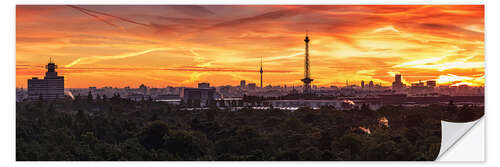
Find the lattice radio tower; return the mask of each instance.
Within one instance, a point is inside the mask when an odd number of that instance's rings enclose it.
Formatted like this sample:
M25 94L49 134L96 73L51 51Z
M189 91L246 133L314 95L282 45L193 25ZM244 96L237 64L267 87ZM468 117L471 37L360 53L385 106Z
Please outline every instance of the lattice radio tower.
M310 94L311 92L311 87L310 83L314 80L310 78L310 70L309 53L309 44L310 40L308 36L308 32L306 30L306 36L304 40L305 44L305 54L304 71L304 77L301 81L304 83L303 92L305 94Z

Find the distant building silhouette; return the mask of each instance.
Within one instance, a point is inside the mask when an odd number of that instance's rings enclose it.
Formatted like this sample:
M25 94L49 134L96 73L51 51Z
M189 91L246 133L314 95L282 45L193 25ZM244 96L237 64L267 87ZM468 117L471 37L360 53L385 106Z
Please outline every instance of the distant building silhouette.
M244 88L245 86L246 88L246 81L245 80L241 80L240 83L240 87Z
M256 87L256 83L249 83L248 86L249 89L255 89Z
M210 88L210 84L206 82L202 82L204 83L198 83L198 88Z
M370 81L368 85L369 88L373 88L374 86L374 85L373 81Z
M412 83L411 86L414 87L424 87L424 83L422 82L421 81L420 79L418 83Z
M145 101L150 99L152 97L149 95L136 93L132 93L132 94L127 95L127 98L133 101Z
M365 85L363 79L361 82L361 88L364 88Z
M183 102L190 106L199 107L206 107L210 104L214 102L216 95L216 89L214 88L210 88L209 83L199 83L197 88L183 88L181 94L181 98Z
M57 72L55 70L58 66L50 60L50 62L44 67L48 70L46 71L44 79L39 79L36 77L31 78L33 79L28 79L28 95L31 100L36 100L40 99L47 100L52 100L62 98L64 98L64 77L62 76L58 76Z
M429 87L436 87L436 81L434 80L429 80L427 81L426 82L426 86Z
M310 78L310 70L309 53L309 44L310 40L306 31L306 36L304 40L305 44L305 54L304 71L304 78L300 80L304 83L303 89L303 93L306 94L310 94L311 92L311 87L310 83L314 80Z
M263 88L263 77L262 79L263 75L262 60L262 56L261 56L260 71L260 87Z
M142 84L138 87L138 90L143 94L147 94L148 92L148 87L146 85Z
M410 88L410 92L416 93L414 92L421 92L427 89L427 88L421 80L420 79L418 83L412 83Z
M402 79L401 74L396 74L395 76L395 80L392 84L392 88L395 89L401 89L405 87L403 83L402 84Z

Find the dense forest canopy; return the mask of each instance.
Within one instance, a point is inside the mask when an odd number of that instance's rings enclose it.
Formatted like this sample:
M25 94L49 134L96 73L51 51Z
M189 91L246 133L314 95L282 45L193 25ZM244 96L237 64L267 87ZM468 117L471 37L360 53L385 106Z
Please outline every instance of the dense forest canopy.
M484 111L483 107L470 106L458 107L451 105L431 105L427 107L415 107L385 106L375 112L367 107L350 110L337 110L327 107L316 110L302 108L293 112L276 109L259 110L244 108L238 111L231 111L216 109L186 111L176 106L160 102L147 101L135 102L114 96L113 98L77 99L73 101L39 102L16 102L16 160L106 160L110 161L121 160L434 160L439 152L441 140L441 120L460 122L472 121L481 117Z

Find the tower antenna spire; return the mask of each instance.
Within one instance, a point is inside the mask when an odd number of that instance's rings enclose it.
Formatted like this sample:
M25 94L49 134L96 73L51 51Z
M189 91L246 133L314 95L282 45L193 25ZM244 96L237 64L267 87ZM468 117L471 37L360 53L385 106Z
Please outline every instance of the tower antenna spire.
M263 71L262 64L263 56L261 55L260 70L260 87L263 88L263 77L262 79Z
M262 54L261 57L260 66L262 67L263 58Z

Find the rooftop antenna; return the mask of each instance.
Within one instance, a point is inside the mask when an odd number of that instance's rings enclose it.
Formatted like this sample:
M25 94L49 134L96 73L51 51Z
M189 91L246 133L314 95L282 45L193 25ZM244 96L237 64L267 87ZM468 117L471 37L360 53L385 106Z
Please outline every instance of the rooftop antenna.
M261 89L263 86L262 75L263 73L262 64L262 60L263 58L261 54L260 70L260 83Z

